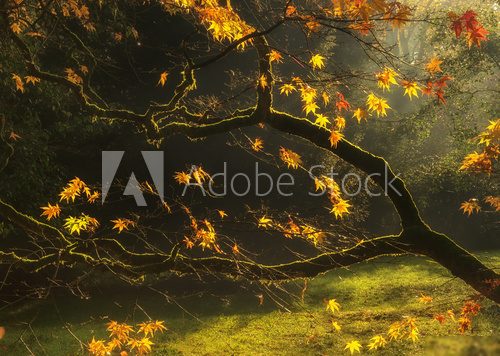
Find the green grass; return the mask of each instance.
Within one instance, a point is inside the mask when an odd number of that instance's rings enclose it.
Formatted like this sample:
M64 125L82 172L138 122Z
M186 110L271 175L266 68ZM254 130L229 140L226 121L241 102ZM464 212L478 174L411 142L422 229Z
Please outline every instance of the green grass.
M106 338L105 323L111 319L136 323L152 318L165 321L169 329L167 333L155 337L154 355L220 355L224 354L251 355L348 355L343 349L347 341L358 340L364 345L363 353L368 353L366 345L373 335L386 333L389 325L405 316L415 316L422 337L416 344L406 340L389 343L387 347L375 354L389 355L500 355L500 307L489 301L483 301L480 313L473 321L473 332L460 336L456 324L449 321L442 326L432 318L435 313L453 309L458 312L461 303L475 292L458 279L452 279L448 272L436 264L423 258L411 257L383 258L344 269L333 271L309 281L303 303L298 297L304 281L296 281L280 286L286 293L273 286L268 287L273 293L272 297L265 293L264 304L260 305L256 294L262 293L257 285L228 283L217 291L208 281L202 288L196 287L191 295L177 295L169 300L157 293L140 288L107 288L87 301L69 297L29 303L5 310L0 315L0 323L6 327L6 336L0 342L0 355L28 355L27 346L35 355L76 355L87 354L77 339L87 343L93 336ZM325 310L324 299L335 298L341 305L341 311L335 318L343 328L339 333L332 330L331 315ZM481 258L493 267L500 268L500 253L482 253ZM163 284L161 290L180 289L172 283L180 283L177 278ZM421 293L432 296L433 303L423 304L417 300Z

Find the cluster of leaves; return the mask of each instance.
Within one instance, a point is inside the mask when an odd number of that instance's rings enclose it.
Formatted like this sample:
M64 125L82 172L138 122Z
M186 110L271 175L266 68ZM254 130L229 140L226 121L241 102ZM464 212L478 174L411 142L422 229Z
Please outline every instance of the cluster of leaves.
M125 356L131 354L135 354L139 356L147 355L151 353L153 344L152 340L157 332L162 333L167 330L163 321L150 321L137 324L136 329L131 325L124 323L119 323L116 321L111 321L106 324L109 335L109 340L97 339L93 338L88 344L88 350L91 356L103 356L111 354L113 352L119 352L119 356Z
M183 12L184 13L193 13L198 17L198 21L206 27L206 29L216 41L222 42L227 41L231 43L239 40L255 31L255 29L244 21L240 17L232 8L230 1L226 1L226 5L221 5L218 0L204 0L200 1L190 0L164 0L160 2L168 12L173 13ZM252 43L251 38L238 44L238 49L243 49Z
M460 170L461 170L479 173L487 173L489 174L493 172L493 163L497 160L500 153L500 119L496 119L495 121L490 121L490 124L476 139L483 151L478 152L476 151L466 156L463 161Z
M206 182L212 181L210 174L204 170L202 166L192 166L190 172L184 171L177 172L174 174L174 178L178 184L190 185L191 184L203 185Z
M387 333L387 338L382 334L375 335L369 339L369 343L367 344L368 350L377 350L385 347L391 341L396 341L404 339L408 339L415 342L419 339L419 332L416 323L416 319L412 317L405 317L400 321L395 322L389 326ZM349 351L351 355L356 352L360 353L363 347L361 342L358 340L352 340L347 342L344 349ZM336 299L326 300L326 311L330 312L332 316L337 315L340 311L340 305ZM342 328L338 321L333 318L332 317L331 322L333 328L336 332L340 332Z
M480 310L481 306L477 301L473 300L466 300L460 310L458 320L454 311L455 310L450 309L443 313L438 313L433 316L434 320L438 321L442 325L446 324L447 319L456 324L457 330L462 334L468 331L472 331L472 325L473 317L477 315Z
M316 247L323 242L326 236L325 232L322 231L306 223L298 223L290 217L287 222L283 224L268 217L265 215L258 219L258 227L265 229L272 229L280 232L287 238L291 239L296 237L305 239L311 241Z
M91 20L89 7L80 0L66 0L53 4L46 5L41 3L18 0L9 0L10 6L9 5L8 15L10 22L10 28L14 33L19 34L30 28L30 24L35 20L33 17L33 11L44 11L49 10L55 15L61 15L66 18L75 19L88 31L92 32L95 31L95 25ZM34 37L43 37L43 35L37 32L28 31L27 35Z
M404 340L410 340L415 343L420 339L420 332L417 326L416 317L406 316L400 320L393 322L388 328L386 335L382 334L375 335L371 337L367 346L369 350L377 350L386 347L389 342L394 342ZM445 324L447 319L456 324L456 330L462 334L472 330L472 323L473 317L477 315L481 308L480 304L475 300L466 300L460 310L460 314L457 319L454 311L450 309L443 313L437 313L432 317L441 325ZM336 299L330 299L325 301L326 305L326 310L333 315L337 315L340 311L340 305ZM359 340L351 340L345 346L345 350L347 350L352 354L356 352L361 352L362 344ZM420 303L427 304L433 303L433 297L422 294L418 299ZM331 321L333 329L337 332L341 332L342 327L333 317Z
M472 10L468 10L460 16L453 12L449 12L449 17L452 22L451 28L453 29L457 38L461 37L460 36L465 28L466 33L465 38L467 42L469 47L470 47L474 44L480 47L482 41L486 41L488 32L479 22L477 18L477 14Z
M397 1L377 0L366 0L362 1L356 0L333 0L331 6L323 6L323 4L315 3L321 13L331 18L348 20L349 24L349 29L357 31L363 35L369 34L371 29L373 29L377 20L383 20L388 23L394 28L399 28L405 24L410 18L412 12L409 6ZM296 6L289 4L286 10L286 15L290 17L297 17L304 21L305 27L312 32L318 31L321 25L316 16L308 14L301 14L299 10Z
M59 195L60 199L59 202L74 203L76 198L83 198L86 203L93 204L99 199L100 194L97 190L93 190L82 180L78 177L75 177L68 182ZM71 215L64 219L63 227L71 234L76 233L78 236L83 231L90 233L94 233L100 225L100 222L95 218L81 212L79 216L71 216ZM41 207L42 211L41 215L49 221L60 216L62 210L59 203L51 204L50 202L45 206ZM129 219L123 218L118 218L110 221L113 223L112 229L117 229L120 234L124 229L128 230L130 226L134 226L135 222Z
M223 253L220 247L216 242L217 236L214 228L212 224L209 220L205 219L201 221L197 221L194 217L191 216L191 227L193 232L190 237L186 236L183 241L188 249L190 249L197 243L203 250L208 249L213 250L219 253Z
M467 155L464 159L460 168L461 171L466 171L476 173L483 173L492 174L494 170L494 164L498 159L500 152L500 118L494 121L491 121L484 131L479 134L475 139L482 150L479 152L475 151ZM461 204L460 208L464 214L470 215L478 212L482 209L478 199L472 198ZM490 195L483 198L484 202L490 205L495 211L500 212L500 197Z

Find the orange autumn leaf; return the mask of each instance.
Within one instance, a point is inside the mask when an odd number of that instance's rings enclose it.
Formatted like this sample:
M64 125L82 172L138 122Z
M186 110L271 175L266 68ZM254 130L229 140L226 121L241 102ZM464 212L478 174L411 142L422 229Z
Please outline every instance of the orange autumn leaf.
M264 143L262 139L257 137L252 141L250 140L252 150L256 152L260 152L263 148L264 147Z
M19 22L15 22L10 25L10 27L11 31L16 34L20 34L22 31L22 29Z
M396 77L398 76L396 72L392 69L388 67L384 68L382 72L379 72L375 74L377 81L378 86L384 90L386 89L389 90L391 85L397 85Z
M191 175L188 173L183 171L181 172L177 172L174 174L174 178L178 184L183 184L187 185L189 184L191 180Z
M27 75L29 76L25 76L25 80L26 84L32 83L30 84L35 85L40 82L40 78L36 77L37 76L33 76Z
M438 72L442 72L442 70L440 66L440 65L444 62L436 57L433 57L426 65L425 69L432 75Z
M444 323L446 319L445 315L443 314L438 314L434 315L433 319L437 321L441 324L445 324Z
M66 68L65 71L66 75L66 79L70 82L78 85L83 83L83 81L82 77L77 74L72 68Z
M52 218L57 218L60 214L61 210L58 204L52 205L49 203L48 202L47 206L41 207L41 208L43 211L41 215L39 216L45 216L49 222Z
M285 16L288 17L289 17L297 13L297 10L295 6L288 4L288 5L285 12Z
M117 218L119 219L111 220L111 222L114 223L112 230L113 229L117 229L118 231L118 233L120 233L124 230L129 230L129 226L134 226L135 223L131 220L123 218Z
M280 159L285 163L286 163L288 168L290 168L297 169L302 163L301 156L291 150L281 147L279 151Z
M500 211L500 196L488 196L484 198L484 201L487 203L498 212Z
M334 129L332 129L329 139L331 147L336 148L338 143L344 136L342 133Z
M271 51L269 54L269 60L270 62L274 62L281 63L283 58L282 54L275 50L271 50Z
M466 214L469 216L474 213L478 213L481 209L477 199L472 198L467 201L463 202L460 207L460 211L461 209L465 215Z
M160 74L160 78L157 84L157 86L160 85L163 87L165 84L167 80L168 75L169 74L165 71Z
M9 135L9 139L13 141L17 141L18 139L22 138L22 137L13 131L11 131Z
M427 295L421 294L421 296L419 298L419 302L425 304L431 303L433 300L433 298L432 297Z
M262 74L259 78L258 83L259 85L263 90L267 88L269 85L267 78L268 77L264 74Z
M25 89L24 88L24 84L22 78L18 75L14 73L12 74L12 78L14 81L16 86L16 90L21 91L19 92L24 93Z

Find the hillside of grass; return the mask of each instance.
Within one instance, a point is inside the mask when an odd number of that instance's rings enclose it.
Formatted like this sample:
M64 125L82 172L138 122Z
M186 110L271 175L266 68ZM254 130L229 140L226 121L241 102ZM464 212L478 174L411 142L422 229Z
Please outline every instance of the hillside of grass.
M66 296L11 306L0 311L0 324L6 328L6 335L0 342L0 355L87 355L85 344L93 338L107 338L105 325L110 319L135 324L152 318L165 321L168 331L154 338L153 355L343 355L349 352L343 349L348 341L357 340L363 345L362 353L388 355L500 355L500 306L482 299L480 312L473 320L473 330L461 336L457 324L448 318L443 325L433 319L434 315L452 309L457 315L463 302L474 295L474 291L437 264L422 257L387 257L356 265L348 269L335 270L308 281L304 292L304 281L300 280L277 286L261 286L254 284L231 282L189 283L176 278L154 287L155 291L143 288L102 288L93 292L91 298L84 300ZM407 316L415 317L420 334L420 340L414 343L409 340L392 341L382 350L368 351L367 345L371 336L387 333L389 325ZM342 329L338 332L331 326L332 314L325 310L324 300L334 298L341 304L339 313L333 316ZM481 253L481 258L493 267L500 269L500 253ZM433 297L432 303L421 303L418 298L423 294ZM167 298L157 291L168 293L169 289L176 291Z

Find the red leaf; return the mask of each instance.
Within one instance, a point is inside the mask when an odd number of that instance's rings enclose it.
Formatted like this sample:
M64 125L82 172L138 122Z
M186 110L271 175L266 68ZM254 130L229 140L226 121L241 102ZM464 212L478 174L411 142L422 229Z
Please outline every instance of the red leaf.
M338 101L337 99L336 104L337 109L341 112L344 108L347 112L349 110L351 106L349 102L345 100L344 94L337 92Z
M435 91L435 94L438 100L438 102L441 102L442 104L446 104L446 99L444 97L444 91L441 89L439 89Z
M475 44L479 47L481 47L481 43L482 41L486 41L487 39L486 35L489 33L485 28L479 25L479 26L468 32L467 34L468 44L470 48L473 44Z
M455 31L456 38L459 38L462 32L462 24L460 19L452 22L452 24L451 28Z
M472 10L468 10L462 15L461 19L465 24L466 30L469 31L473 31L479 24L476 18L476 13Z
M434 84L437 88L441 89L445 87L447 87L447 83L445 83L453 78L449 77L451 76L445 75L444 76L437 80L436 80Z

